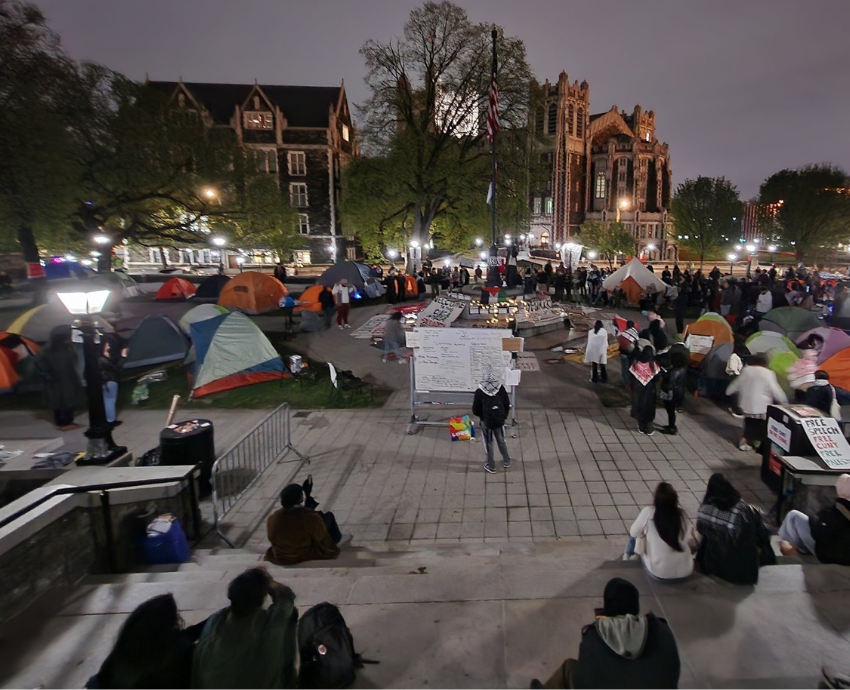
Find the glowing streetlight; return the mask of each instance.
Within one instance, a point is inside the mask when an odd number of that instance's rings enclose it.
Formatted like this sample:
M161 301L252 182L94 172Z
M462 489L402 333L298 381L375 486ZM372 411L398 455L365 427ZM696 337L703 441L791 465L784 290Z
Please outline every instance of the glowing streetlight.
M450 259L445 259L444 262L444 266L447 268L449 268L451 264L451 263Z
M388 250L387 254L390 259L394 259L397 255L397 251L393 249L389 249L391 250Z
M505 241L506 246L511 246L513 240L507 239Z
M98 251L91 251L90 254L93 258L97 258L103 255Z
M219 237L214 237L213 239L212 237L212 242L215 246L219 247L223 247L227 244L227 240L225 238Z
M746 245L746 248L749 253L754 253L756 250L756 246L753 244L750 244Z
M419 242L415 240L412 240L410 243L410 247L415 249L419 247Z
M777 250L777 246L773 244L769 245L768 249L770 252L774 252Z
M646 247L647 251L655 251L656 248L654 244L648 244Z
M620 223L620 218L621 210L625 210L629 208L629 201L626 199L621 199L617 205L617 209L616 222Z
M487 252L481 251L483 252L480 252L479 256L481 260L485 260L489 257L488 256Z
M521 234L519 238L521 242L522 241L525 241L526 237L526 235L525 234Z
M505 239L511 239L511 235L510 234L506 234L505 237Z
M738 244L735 245L735 249L738 253L739 252L742 250L742 245Z
M753 241L753 243L757 245L760 244L760 238L755 238Z
M480 238L476 238L475 241L475 245L480 247L483 243L483 240Z
M208 187L203 190L204 195L209 199L213 199L217 196L216 192L213 188L209 187Z
M98 234L93 237L94 242L99 245L105 245L110 243L111 241L110 237L104 234Z
M729 253L727 256L730 262L730 274L732 274L733 273L734 263L737 259L738 258L737 254L733 253Z
M592 259L596 259L597 257L597 252L593 251L590 251L588 254L589 258Z

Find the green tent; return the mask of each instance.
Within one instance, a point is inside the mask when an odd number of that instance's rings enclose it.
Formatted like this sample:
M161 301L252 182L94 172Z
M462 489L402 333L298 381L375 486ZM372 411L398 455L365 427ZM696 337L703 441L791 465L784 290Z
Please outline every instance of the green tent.
M759 331L748 338L745 345L751 354L765 353L772 354L783 352L789 352L794 354L795 359L800 357L800 352L790 339L775 331Z
M810 311L797 307L779 307L768 312L760 322L760 331L774 331L787 336L793 341L797 340L799 336L824 324Z

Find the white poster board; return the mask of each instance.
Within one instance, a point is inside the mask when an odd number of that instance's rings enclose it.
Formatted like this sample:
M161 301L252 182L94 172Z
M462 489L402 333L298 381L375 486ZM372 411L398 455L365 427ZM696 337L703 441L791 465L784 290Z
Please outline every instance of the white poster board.
M710 351L714 343L714 336L710 336L691 334L687 338L685 344L686 348L692 353L701 354L705 355Z
M417 344L414 350L415 380L415 390L423 391L474 392L478 386L484 364L491 364L497 374L502 374L511 363L511 353L503 350L503 339L512 337L511 331L506 329L462 328L417 328Z
M813 447L825 464L832 469L841 470L850 469L850 446L841 431L840 427L835 419L824 417L802 419L801 423L806 434Z
M452 322L458 318L466 306L466 304L457 300L435 297L429 305L418 314L417 322L417 326L428 327L440 327L445 328L450 326Z

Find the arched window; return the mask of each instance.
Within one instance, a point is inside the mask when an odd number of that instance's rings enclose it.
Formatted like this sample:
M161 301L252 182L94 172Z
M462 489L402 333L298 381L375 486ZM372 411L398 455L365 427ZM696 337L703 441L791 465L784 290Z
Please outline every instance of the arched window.
M577 112L576 126L576 130L575 135L578 137L584 137L584 112L582 108L579 108Z
M574 118L574 108L571 104L568 109L567 132L571 136L573 132Z
M548 232L543 232L540 239L541 245L544 248L548 247L550 237Z
M548 134L553 135L556 133L557 121L557 104L553 103L549 105L548 114Z
M606 180L604 171L600 171L596 173L595 188L595 198L600 199L605 198L606 188Z
M544 127L544 109L541 105L540 107L538 107L536 112L535 127L535 132L539 135L545 134Z

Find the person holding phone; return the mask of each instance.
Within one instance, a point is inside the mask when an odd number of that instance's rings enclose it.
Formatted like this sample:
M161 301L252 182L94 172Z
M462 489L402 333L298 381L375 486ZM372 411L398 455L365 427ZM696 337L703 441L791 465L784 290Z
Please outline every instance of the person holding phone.
M116 409L119 387L120 373L127 355L127 347L121 347L120 341L109 338L104 341L102 354L99 359L99 366L101 374L106 421L113 427L122 424L117 419L117 413Z

